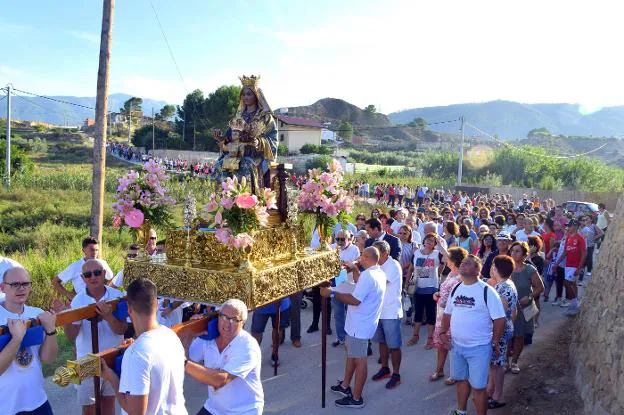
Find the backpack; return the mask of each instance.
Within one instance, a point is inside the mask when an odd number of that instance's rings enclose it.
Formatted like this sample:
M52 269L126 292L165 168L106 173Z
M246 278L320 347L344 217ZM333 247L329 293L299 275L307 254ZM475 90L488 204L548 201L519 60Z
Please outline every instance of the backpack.
M484 293L483 291L485 305L487 306L488 304L487 295L488 287L487 284L484 288ZM453 298L455 293L458 288L462 283L463 282L460 282L452 289L451 293L450 298Z

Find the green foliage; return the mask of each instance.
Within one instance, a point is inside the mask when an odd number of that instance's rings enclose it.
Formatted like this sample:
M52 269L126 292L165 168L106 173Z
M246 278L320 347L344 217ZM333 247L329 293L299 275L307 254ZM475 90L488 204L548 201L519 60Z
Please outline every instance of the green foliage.
M427 122L424 118L420 117L416 117L413 121L408 124L408 126L413 127L415 127L424 130L427 128Z
M174 116L176 112L176 108L174 105L168 104L161 108L161 109L157 115L156 113L156 119L159 120L165 120L165 121L169 120Z
M323 169L323 170L327 168L327 164L331 162L333 158L333 157L326 155L321 155L307 161L306 164L306 169L312 169L316 168Z
M289 153L289 150L287 146L283 144L279 144L278 147L278 154L283 155L285 155Z
M168 144L169 148L173 147L171 142L169 142L169 134L173 132L168 129L157 126L145 125L135 131L132 137L132 142L134 146L140 147L144 147L147 151L152 150L153 141L156 148L165 148ZM154 141L152 138L152 133L154 133Z
M346 142L350 142L352 141L353 133L353 127L350 121L344 121L339 125L337 134L341 138Z
M367 117L372 117L377 111L375 106L373 105L369 105L363 109L364 112Z
M536 128L531 130L527 133L527 137L529 138L539 136L552 136L552 133L547 129L544 127L540 127L542 128Z
M374 152L367 151L351 150L349 156L353 161L361 163L386 165L393 166L403 166L416 167L420 165L419 161L422 153L413 151L391 152Z
M300 148L299 152L302 154L317 154L328 155L333 154L333 149L330 147L321 145L309 144L305 144Z
M14 177L19 174L25 174L33 170L34 165L27 153L15 145L11 144L10 148L11 156L10 154L11 162L11 176ZM0 163L0 176L4 177L7 174L5 169L6 151L6 139L0 142Z

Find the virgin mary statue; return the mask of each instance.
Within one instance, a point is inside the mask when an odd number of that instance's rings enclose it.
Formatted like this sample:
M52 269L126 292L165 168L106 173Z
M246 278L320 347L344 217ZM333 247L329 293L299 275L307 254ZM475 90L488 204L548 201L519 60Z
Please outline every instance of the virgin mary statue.
M215 163L211 178L222 182L225 178L235 176L239 178L245 177L251 184L251 193L258 194L265 185L265 176L268 172L270 162L275 159L277 148L277 135L275 119L261 89L258 87L260 76L240 77L242 84L238 109L235 116L230 122L230 126L223 137L220 131L215 131L213 135L215 140L219 143L222 153ZM235 148L243 150L234 154L230 154ZM231 163L232 158L236 158L237 163ZM236 126L233 134L232 126Z

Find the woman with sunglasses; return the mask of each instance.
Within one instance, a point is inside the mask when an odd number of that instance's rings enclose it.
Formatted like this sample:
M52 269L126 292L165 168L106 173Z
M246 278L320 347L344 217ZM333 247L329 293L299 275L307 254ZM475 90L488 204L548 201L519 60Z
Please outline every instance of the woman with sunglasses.
M429 351L433 346L433 335L436 318L436 303L433 296L439 289L439 283L440 253L444 256L448 255L446 250L439 242L441 237L435 233L428 233L424 239L422 248L414 252L413 267L413 272L411 276L411 280L415 286L415 291L413 296L414 316L414 329L412 338L408 342L408 347L417 344L419 340L419 334L423 319L423 311L426 316L426 322L428 334L428 339L425 348Z
M526 261L530 251L528 243L515 241L511 246L510 250L511 256L514 262L514 272L510 277L517 289L519 308L519 312L514 322L513 349L510 364L510 369L513 374L520 374L520 369L518 365L518 361L525 343L525 336L532 336L534 329L534 319L526 320L524 314L523 309L530 307L544 290L544 284L535 267Z
M496 242L494 235L490 233L485 233L481 238L481 242L477 256L483 261L484 265L482 269L482 277L486 280L490 278L490 271L493 259L498 253Z

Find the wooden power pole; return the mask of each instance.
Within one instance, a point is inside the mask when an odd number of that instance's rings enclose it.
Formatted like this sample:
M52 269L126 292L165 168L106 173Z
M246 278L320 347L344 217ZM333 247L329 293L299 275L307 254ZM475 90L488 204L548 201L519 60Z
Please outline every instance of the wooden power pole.
M91 220L91 235L97 239L101 246L104 212L105 171L106 153L106 133L107 125L110 60L112 45L112 26L115 0L103 0L103 8L101 38L97 84L96 110L96 132L94 144Z

